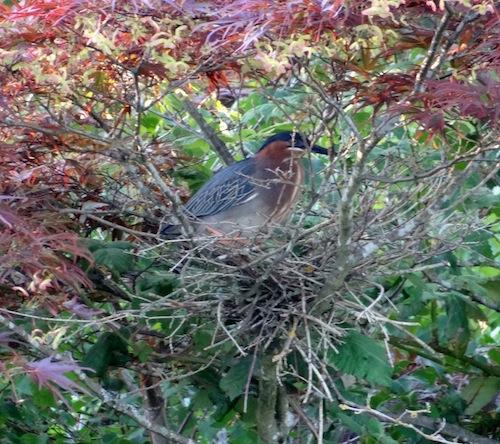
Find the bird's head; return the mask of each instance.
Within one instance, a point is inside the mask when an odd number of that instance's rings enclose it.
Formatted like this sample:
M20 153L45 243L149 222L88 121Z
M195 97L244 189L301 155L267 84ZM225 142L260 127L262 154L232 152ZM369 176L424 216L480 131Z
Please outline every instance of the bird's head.
M288 148L294 150L306 150L310 148L312 152L326 155L328 154L328 150L318 145L312 145L309 140L303 137L300 133L294 132L280 132L268 138L264 143L259 150L259 152L263 151L268 147L277 142L285 142Z

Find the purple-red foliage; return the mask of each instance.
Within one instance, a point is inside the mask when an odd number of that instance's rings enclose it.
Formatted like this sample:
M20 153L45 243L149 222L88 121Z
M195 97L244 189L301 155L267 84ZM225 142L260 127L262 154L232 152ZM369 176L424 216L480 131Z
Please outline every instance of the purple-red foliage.
M60 396L59 388L73 392L78 391L86 393L86 391L82 386L65 375L67 372L74 372L91 369L80 367L76 362L70 361L56 361L52 356L38 361L29 362L24 365L24 368L29 376L41 387L49 388L52 392L59 396Z
M480 82L472 83L461 82L453 79L447 80L435 80L427 82L427 90L424 99L426 108L431 109L441 109L448 110L453 108L457 110L461 117L473 117L483 121L487 120L496 124L500 115L500 82L483 72Z

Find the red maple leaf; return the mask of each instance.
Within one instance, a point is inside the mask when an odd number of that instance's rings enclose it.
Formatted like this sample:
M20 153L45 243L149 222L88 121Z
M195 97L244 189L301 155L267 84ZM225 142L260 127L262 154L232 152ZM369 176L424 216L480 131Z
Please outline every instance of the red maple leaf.
M76 362L70 361L57 361L52 357L48 357L38 361L29 362L24 365L24 368L29 376L41 387L43 386L47 388L57 395L60 395L59 388L73 392L78 391L88 393L82 386L65 375L67 372L79 372L83 370L92 370L92 369L81 367Z

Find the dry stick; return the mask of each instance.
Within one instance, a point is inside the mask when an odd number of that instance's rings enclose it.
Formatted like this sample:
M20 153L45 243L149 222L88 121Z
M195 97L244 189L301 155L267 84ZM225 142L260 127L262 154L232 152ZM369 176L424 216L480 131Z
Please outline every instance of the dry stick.
M346 401L340 406L342 409L351 411L356 414L367 413L384 421L398 425L413 430L421 436L431 441L446 444L457 444L459 441L450 441L444 438L441 434L461 439L463 443L480 444L499 444L499 442L494 440L477 435L458 426L453 425L449 425L444 421L439 423L425 416L414 416L420 412L406 411L402 414L397 416L389 413L385 413L372 408L369 404L362 406ZM435 430L434 433L427 434L414 425ZM402 420L403 416L406 419Z
M134 163L127 158L120 162L133 181L134 185L136 185L140 192L142 196L146 199L151 199L151 202L156 202L160 206L164 214L168 213L168 208L159 200L157 196L152 190L142 179L141 174L139 170L139 166L135 163Z
M174 213L181 223L187 235L191 238L193 233L193 229L188 219L182 210L182 204L177 193L170 189L163 180L160 174L154 165L149 161L145 161L144 164L151 175L162 192L170 199Z
M0 126L14 127L31 129L40 133L53 136L60 136L66 134L68 130L72 133L93 141L105 147L109 147L112 142L102 137L91 134L72 128L66 129L68 128L60 129L50 129L42 127L38 125L26 122L16 122L10 119L6 119L0 123Z
M331 392L323 376L316 366L312 365L312 369L314 374L315 374L323 389L322 395L328 399L329 401L333 402L333 396L332 398ZM309 360L308 355L297 343L296 349L302 357L307 364L308 364L312 363Z
M436 429L437 427L441 427L441 433L444 435L459 439L466 443L475 444L499 444L499 441L480 436L461 427L453 424L446 424L442 426L433 419L425 416L419 416L413 417L411 414L403 419L404 420L415 425L430 429Z
M416 80L415 85L413 90L413 94L419 93L423 92L423 82L428 78L430 69L436 55L439 46L442 40L444 32L448 24L451 17L450 13L447 8L434 35L429 49L423 64L416 76Z
M445 58L452 46L457 40L460 35L463 31L466 26L481 17L480 13L473 11L469 11L462 20L457 26L454 33L449 37L447 43L442 47L438 56L435 61L431 66L432 71L428 73L427 77L431 78L434 72L436 72L442 64ZM446 3L447 11L451 11L451 8L449 4Z
M207 123L201 114L193 103L187 99L183 102L186 108L186 109L191 116L196 122L214 150L225 164L228 165L235 163L235 161L233 157L227 148L225 144L218 136L211 126L207 124Z
M236 347L239 352L242 356L247 356L247 354L241 347L233 336L226 327L222 318L222 307L223 303L221 301L218 305L217 312L217 320L218 324L226 334Z
M308 382L306 392L303 398L302 403L307 403L312 392L313 371L312 366L312 352L311 337L308 322L305 316L303 321L305 334L306 338L307 350L309 363L308 364ZM307 314L306 307L306 303L304 293L304 289L303 291L301 305L303 315L306 316Z
M276 412L278 392L277 369L277 364L272 361L271 353L267 353L262 355L261 370L258 392L256 418L256 425L261 444L274 444L279 442L279 430L276 418Z
M459 156L451 161L421 173L414 173L410 176L403 176L391 178L380 176L365 175L363 179L370 181L392 184L404 182L415 181L419 179L429 178L435 176L440 171L454 167L457 163L469 160L482 162L474 158L479 154L476 151L475 153ZM480 152L494 151L498 151L498 146L494 144L490 147L484 147Z
M323 444L324 424L324 411L323 413L324 407L324 401L321 397L319 400L318 417L318 424L319 422L318 429L318 435L317 444Z
M167 427L166 416L166 400L160 387L162 381L151 374L144 375L140 375L141 379L144 384L144 392L143 396L147 418L153 423L158 426ZM150 433L151 439L151 444L169 444L172 442L167 438L154 432ZM155 379L157 380L155 384Z
M306 414L302 409L300 405L295 401L292 397L289 401L292 408L298 415L313 434L317 441L319 441L319 435L314 425Z
M153 233L149 233L131 229L121 225L110 222L84 210L68 209L59 210L59 213L79 214L84 215L88 218L96 221L102 224L110 227L130 234L139 237L153 238L157 239L158 235Z
M252 360L251 365L248 372L247 379L244 390L243 413L247 413L248 406L248 402L251 380L254 373L254 372L257 359L258 349L259 351L258 342L255 347Z
M438 205L443 203L448 195L454 190L459 188L462 184L475 170L477 166L470 163L464 171L449 182L442 194L432 201L419 216L406 222L403 226L397 228L386 236L386 243L403 239L413 233L417 227L435 215L432 210ZM346 269L340 270L337 269L332 272L330 277L333 282L324 287L322 295L327 296L342 283L349 270L347 266L355 262L360 259L366 259L374 254L380 247L380 245L373 243L373 247L368 251L359 251L351 252L349 257L340 256L340 263ZM497 170L493 169L491 173L487 175L479 185L473 188L463 195L459 201L461 202L474 191L478 187L495 175ZM446 211L450 211L458 203L454 203L453 205L446 208ZM349 252L347 249L343 254L347 256Z
M128 416L133 419L139 424L145 428L162 436L169 439L174 443L185 444L195 444L193 440L184 437L164 427L156 425L150 421L134 406L123 401L93 381L82 371L75 371L80 379L89 388L106 404L112 408ZM29 344L34 348L46 356L52 356L58 359L58 352L55 350L41 343L36 340L24 330L2 315L0 315L0 323L16 334L20 336Z

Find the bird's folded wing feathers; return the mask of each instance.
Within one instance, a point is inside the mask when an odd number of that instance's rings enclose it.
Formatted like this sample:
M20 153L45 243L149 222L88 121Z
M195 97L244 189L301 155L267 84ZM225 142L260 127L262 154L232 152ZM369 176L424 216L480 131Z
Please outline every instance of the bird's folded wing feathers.
M210 216L216 214L233 207L246 203L258 196L258 188L251 178L255 168L251 162L243 161L232 165L220 171L195 194L189 201L183 209L188 217L193 217L197 218Z

